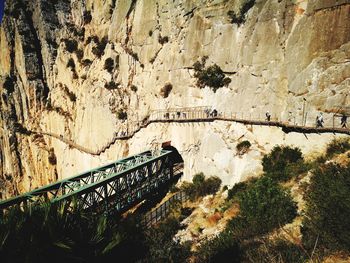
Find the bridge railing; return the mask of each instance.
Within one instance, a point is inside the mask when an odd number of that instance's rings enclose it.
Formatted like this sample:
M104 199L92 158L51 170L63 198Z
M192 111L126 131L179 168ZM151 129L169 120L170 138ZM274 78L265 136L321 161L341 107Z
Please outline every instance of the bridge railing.
M172 196L166 201L159 206L154 209L146 214L143 218L142 222L144 226L149 227L159 222L167 217L171 211L174 206L175 203L179 202L181 203L186 201L190 198L183 192L181 191L179 192L178 192Z
M131 156L81 174L37 189L28 193L0 202L0 210L6 209L14 205L24 206L31 205L39 205L45 202L60 203L64 203L65 210L69 210L74 206L78 205L86 209L91 208L95 209L103 203L104 209L110 210L121 211L128 208L128 206L140 200L173 177L173 165L169 157L172 152L163 150L157 152L147 151L137 155Z
M199 121L204 120L213 120L217 119L237 121L245 121L258 122L262 124L268 124L270 122L277 122L281 124L300 127L316 127L316 114L311 115L305 112L305 116L290 114L284 118L281 118L278 114L272 113L269 122L266 117L265 113L253 112L223 112L215 110L215 114L210 106L202 106L204 107L180 108L175 108L152 111L149 120L152 121L186 121L195 120ZM324 120L323 127L332 128L336 129L341 128L340 119L341 115L332 113L324 113Z

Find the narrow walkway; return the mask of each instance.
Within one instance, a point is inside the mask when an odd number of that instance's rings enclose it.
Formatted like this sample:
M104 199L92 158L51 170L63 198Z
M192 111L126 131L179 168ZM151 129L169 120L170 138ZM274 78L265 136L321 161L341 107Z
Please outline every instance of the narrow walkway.
M45 135L55 138L80 151L93 155L99 155L103 153L113 145L118 140L127 140L131 138L143 128L145 128L152 123L180 123L211 122L219 120L222 121L235 122L249 125L281 127L284 132L313 133L337 133L350 135L350 128L344 128L336 127L334 120L332 122L333 125L324 127L317 128L312 126L304 126L291 123L287 121L283 121L273 118L269 121L264 120L259 117L255 118L251 116L244 118L243 114L235 113L226 114L222 113L212 112L209 107L192 107L190 108L179 108L164 110L157 110L153 111L148 119L131 123L128 127L126 131L115 133L112 139L101 148L96 150L92 150L77 144L73 141L55 133L35 131L31 131L31 133Z

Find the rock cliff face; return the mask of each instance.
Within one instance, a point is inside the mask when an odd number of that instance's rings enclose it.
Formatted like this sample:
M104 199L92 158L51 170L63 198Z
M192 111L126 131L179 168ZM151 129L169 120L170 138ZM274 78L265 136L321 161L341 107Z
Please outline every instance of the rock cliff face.
M185 179L190 179L194 173L201 171L220 176L225 184L232 184L259 173L261 155L277 144L290 144L299 146L307 153L322 148L334 135L319 135L285 134L279 128L252 126L226 122L182 124L151 124L127 141L117 141L103 153L95 155L82 152L54 137L30 133L30 131L52 132L94 151L107 145L115 133L148 116L152 110L173 107L212 106L220 112L243 112L246 117L263 115L267 109L280 119L301 123L303 107L307 113L307 123L313 122L317 111L332 112L339 106L349 105L350 69L350 4L348 0L110 0L101 1L78 0L8 0L5 4L5 13L0 30L0 95L0 177L1 199L33 188L145 149L159 147L159 143L171 140L173 145L181 152L185 160ZM193 64L204 56L208 57L206 65L218 64L232 82L214 92L208 87L201 89L196 86ZM246 139L252 142L252 149L241 157L236 152L237 143ZM160 90L169 82L173 87L168 97ZM119 120L125 111L129 121ZM326 122L330 120L330 115L325 114Z

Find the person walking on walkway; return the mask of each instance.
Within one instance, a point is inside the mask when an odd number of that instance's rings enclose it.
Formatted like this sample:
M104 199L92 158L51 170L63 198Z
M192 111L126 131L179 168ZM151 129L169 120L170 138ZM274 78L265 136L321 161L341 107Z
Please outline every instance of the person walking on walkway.
M347 128L347 124L346 126L347 122L347 116L343 114L341 118L341 127L343 128Z
M323 113L321 112L318 116L317 114L316 121L316 128L323 127L324 120L323 119Z
M268 123L271 119L271 115L268 110L265 115L266 117L266 121L268 121Z

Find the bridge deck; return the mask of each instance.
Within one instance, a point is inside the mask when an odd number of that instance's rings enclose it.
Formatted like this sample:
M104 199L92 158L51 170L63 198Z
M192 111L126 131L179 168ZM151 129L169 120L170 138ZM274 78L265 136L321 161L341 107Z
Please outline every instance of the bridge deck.
M160 185L164 184L174 176L173 165L171 158L171 151L162 150L157 152L146 151L142 153L119 160L83 173L54 183L16 197L0 202L0 209L6 209L14 205L37 205L48 201L52 203L64 203L66 210L70 209L73 204L73 200L85 209L95 207L104 202L106 210L121 210L129 207L128 205L144 198L146 194L156 190ZM110 207L113 202L114 207Z

